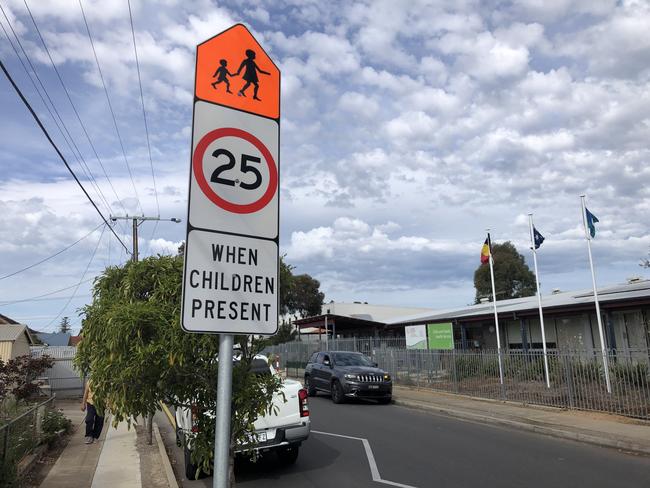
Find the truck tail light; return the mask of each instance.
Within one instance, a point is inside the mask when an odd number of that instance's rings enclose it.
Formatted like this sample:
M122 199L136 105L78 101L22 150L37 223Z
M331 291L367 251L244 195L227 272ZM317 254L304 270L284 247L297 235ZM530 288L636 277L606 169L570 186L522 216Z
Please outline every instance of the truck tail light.
M191 409L191 430L193 433L197 433L199 431L197 423L198 417L198 407L192 404Z
M300 417L308 417L309 415L308 397L308 393L306 389L300 389L298 393L300 413Z

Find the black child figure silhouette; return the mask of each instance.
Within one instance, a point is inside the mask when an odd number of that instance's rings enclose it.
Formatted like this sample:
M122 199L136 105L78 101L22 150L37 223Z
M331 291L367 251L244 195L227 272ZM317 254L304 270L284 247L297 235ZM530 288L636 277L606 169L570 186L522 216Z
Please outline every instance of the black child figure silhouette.
M254 60L256 55L253 50L249 49L245 51L247 58L243 60L236 74L234 75L239 75L241 71L245 68L243 78L247 83L242 87L238 93L238 96L246 96L245 92L251 83L254 85L253 99L256 100L261 101L257 96L258 90L259 88L257 72L267 75L271 74L262 70L257 66Z
M226 86L226 93L232 93L230 89L230 84L226 76L235 76L227 70L227 61L224 59L220 59L220 66L213 75L217 80L210 85L215 89L217 84L224 82Z

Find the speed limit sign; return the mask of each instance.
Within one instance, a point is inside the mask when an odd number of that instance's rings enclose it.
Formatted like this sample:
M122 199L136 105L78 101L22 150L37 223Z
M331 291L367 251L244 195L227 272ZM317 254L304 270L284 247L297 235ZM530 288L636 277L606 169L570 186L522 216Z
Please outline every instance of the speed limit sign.
M240 234L253 237L276 238L278 230L278 137L279 129L276 121L200 101L195 105L194 135L191 175L189 223L196 228Z
M237 25L197 46L197 60L188 207L182 300L181 325L187 332L234 334L274 334L278 328L279 266L278 248L280 72L244 25Z

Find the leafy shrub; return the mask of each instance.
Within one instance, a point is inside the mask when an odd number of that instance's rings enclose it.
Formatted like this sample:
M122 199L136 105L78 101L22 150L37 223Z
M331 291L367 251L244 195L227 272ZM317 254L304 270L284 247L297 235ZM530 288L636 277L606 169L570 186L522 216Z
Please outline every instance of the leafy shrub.
M60 410L48 409L44 416L42 425L43 437L43 442L49 443L56 439L58 432L63 431L66 433L70 433L72 426L72 422L67 418L63 414Z
M610 370L613 380L620 384L627 385L638 388L647 388L649 383L649 369L647 364L643 363L615 363L610 365Z
M10 394L20 401L26 399L37 393L39 386L37 378L54 365L54 359L46 355L36 358L29 355L24 355L8 361L6 363L0 360L0 403Z
M455 359L456 377L458 381L470 378L475 378L498 377L499 373L498 358L489 358L488 356L474 355L469 355L467 356L457 356Z

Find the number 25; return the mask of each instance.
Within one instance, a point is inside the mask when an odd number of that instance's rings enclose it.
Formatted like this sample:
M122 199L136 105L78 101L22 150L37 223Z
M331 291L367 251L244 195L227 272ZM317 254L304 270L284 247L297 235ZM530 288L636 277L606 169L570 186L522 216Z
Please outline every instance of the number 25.
M224 184L230 186L235 186L235 181L230 179L220 177L219 175L223 172L234 168L235 164L235 157L231 152L225 149L217 149L212 154L213 157L217 158L222 155L228 159L227 163L219 165L213 172L211 176L210 181L214 183ZM259 187L262 182L262 177L260 171L255 167L248 164L249 162L256 163L260 163L261 162L260 158L246 154L241 154L240 171L243 173L253 173L255 176L255 180L251 183L241 182L239 186L244 189L249 190L253 190Z

